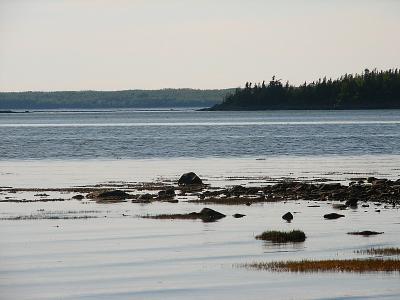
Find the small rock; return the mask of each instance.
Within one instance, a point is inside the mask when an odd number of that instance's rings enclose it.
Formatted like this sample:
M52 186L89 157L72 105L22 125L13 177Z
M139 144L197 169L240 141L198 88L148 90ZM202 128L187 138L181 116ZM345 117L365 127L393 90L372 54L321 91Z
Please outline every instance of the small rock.
M283 219L289 222L293 219L293 214L290 212L288 212L282 216L282 220Z
M174 197L175 197L175 191L173 187L169 188L168 188L164 190L159 191L158 194L158 198L163 199L170 199Z
M111 190L107 191L103 191L90 193L86 196L86 198L93 199L103 199L122 200L128 198L130 198L130 195L127 193L123 191L119 190Z
M219 212L209 208L203 208L199 213L200 216L203 222L215 222L215 221L225 217L227 216Z
M147 201L153 199L153 195L148 193L143 194L139 195L140 196L136 199L138 200L142 200L140 201L144 200Z
M350 199L346 201L345 204L347 206L352 208L356 208L358 204L358 200L356 199Z
M235 218L241 218L247 215L237 213L232 216Z
M73 195L72 199L80 200L84 199L84 196L79 194L74 196Z
M326 219L337 219L342 217L346 217L345 216L340 214L334 213L328 213L330 214L325 214L324 217Z
M48 197L49 195L45 193L37 193L39 194L35 194L34 196L41 197Z

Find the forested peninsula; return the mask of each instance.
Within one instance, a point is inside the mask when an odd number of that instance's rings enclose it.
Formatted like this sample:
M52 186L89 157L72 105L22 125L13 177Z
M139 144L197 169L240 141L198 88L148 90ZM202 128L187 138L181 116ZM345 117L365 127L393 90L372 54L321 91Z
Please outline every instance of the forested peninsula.
M221 103L215 105L207 110L311 110L358 109L400 109L400 71L397 69L392 69L385 71L370 70L366 69L360 74L346 74L335 80L329 79L325 77L309 83L306 82L299 86L290 85L287 81L284 85L282 81L274 76L269 83L264 82L255 84L247 82L244 88L238 88L232 93L227 95Z
M21 109L87 109L122 108L152 108L197 107L208 107L221 102L228 93L232 93L235 89L202 90L196 89L162 89L158 90L134 90L112 91L66 91L44 92L34 92L30 91L24 92L0 92L0 110Z

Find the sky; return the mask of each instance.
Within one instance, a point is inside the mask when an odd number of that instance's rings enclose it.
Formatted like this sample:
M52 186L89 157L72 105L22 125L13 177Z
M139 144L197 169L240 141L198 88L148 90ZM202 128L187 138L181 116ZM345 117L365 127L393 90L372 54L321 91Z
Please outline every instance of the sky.
M400 67L400 1L392 0L273 0L108 0L0 0L0 91L104 90L177 88L225 88L243 86L246 81L257 82L268 80L274 75L279 79L297 84L324 76L335 78L346 73L360 73L366 68L386 69Z

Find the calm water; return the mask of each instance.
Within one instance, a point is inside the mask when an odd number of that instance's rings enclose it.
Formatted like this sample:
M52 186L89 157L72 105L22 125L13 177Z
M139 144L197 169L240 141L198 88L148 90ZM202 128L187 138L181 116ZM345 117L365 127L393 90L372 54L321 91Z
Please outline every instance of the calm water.
M353 251L374 247L399 247L400 209L373 205L340 211L347 217L331 221L323 220L323 214L333 211L331 203L303 201L242 206L209 205L214 209L224 213L228 216L216 223L186 220L174 221L143 219L137 215L199 211L204 206L186 202L191 196L178 196L179 203L134 204L129 202L102 205L92 201L69 200L73 194L49 191L50 197L69 199L61 202L39 202L41 196L33 192L9 193L3 190L0 194L0 299L255 299L400 299L399 274L352 274L322 273L306 274L263 272L234 268L235 263L311 258L338 258L365 257ZM0 115L0 186L27 187L65 187L114 181L148 181L156 179L176 180L182 172L195 171L207 182L215 186L239 184L265 184L268 178L294 177L302 179L326 178L346 182L353 177L372 176L398 179L400 171L400 110L383 111L331 111L221 112L170 111L58 112L49 111L26 114ZM274 245L255 240L254 236L267 229L287 230L302 229L307 235L307 241L298 245ZM385 231L382 235L365 238L350 236L345 233L359 230ZM296 215L292 223L285 223L280 217L289 210ZM15 216L39 216L30 220L9 220ZM26 199L34 202L22 203L6 202L7 199ZM247 214L243 219L233 219L233 213ZM73 217L92 216L86 220Z
M0 133L2 140L0 147L0 160L51 159L121 159L231 157L265 157L285 155L308 156L333 155L349 156L354 155L400 154L400 110L375 110L373 111L286 111L264 112L207 112L185 111L124 111L102 112L36 112L28 114L18 114L0 115Z

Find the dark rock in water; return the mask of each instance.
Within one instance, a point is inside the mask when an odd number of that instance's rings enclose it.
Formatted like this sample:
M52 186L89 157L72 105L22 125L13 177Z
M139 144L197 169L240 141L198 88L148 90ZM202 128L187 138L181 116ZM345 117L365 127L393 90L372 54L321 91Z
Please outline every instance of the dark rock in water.
M227 216L219 212L209 208L204 208L198 213L203 222L214 222L222 218L226 217Z
M153 199L153 195L148 193L143 194L139 195L140 196L136 199L139 200L143 200L147 201Z
M289 222L293 219L293 214L290 212L288 212L282 216L282 220L283 219Z
M365 230L366 231L353 232L349 232L346 234L353 235L359 235L364 236L377 235L382 234L385 232L380 232Z
M356 199L350 199L346 201L345 204L346 206L354 208L357 207L358 203L358 200Z
M202 180L193 172L189 172L182 175L178 181L178 185L199 185L203 184Z
M248 202L244 205L249 206L251 206L251 204L252 203Z
M48 197L49 195L45 193L37 193L39 194L35 194L34 196L39 197Z
M340 214L334 213L328 213L330 214L325 214L324 217L326 219L337 219L342 217L346 217L345 216Z
M369 207L369 204L363 204L362 207Z
M241 218L247 215L237 213L232 216L235 218Z
M380 213L382 211L378 209L374 211Z
M152 215L143 216L143 218L160 219L174 219L189 220L193 220L200 219L204 222L213 222L217 221L222 218L226 217L226 215L216 211L209 208L204 208L199 212L194 212L183 214L166 214L156 215L150 216Z
M158 194L158 198L163 199L170 199L174 197L175 197L175 191L173 187L169 188L168 188L164 190L159 191Z
M119 190L110 190L108 191L103 191L90 193L85 197L92 199L98 199L117 200L121 200L126 199L131 197L132 196L123 191Z
M74 196L73 195L72 199L82 200L84 197L85 196L79 194Z
M371 183L377 179L378 178L372 177L368 177L367 180L368 183Z

